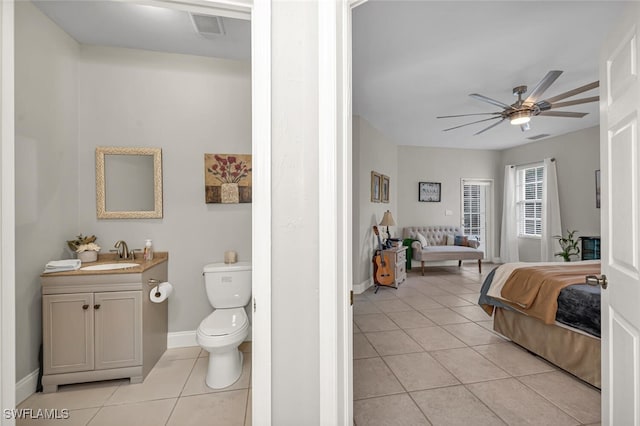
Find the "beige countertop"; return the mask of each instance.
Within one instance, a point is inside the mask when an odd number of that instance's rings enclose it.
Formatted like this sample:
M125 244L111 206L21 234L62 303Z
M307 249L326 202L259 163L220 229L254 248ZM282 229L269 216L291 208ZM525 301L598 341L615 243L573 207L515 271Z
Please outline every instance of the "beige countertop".
M136 273L141 273L154 266L168 261L168 252L154 252L154 258L150 261L146 261L136 258L135 260L125 259L119 259L116 253L99 253L97 261L82 263L80 270L49 273L42 273L40 277L69 276L100 275L129 274ZM120 269L104 270L83 271L81 267L111 263L137 263L139 266Z

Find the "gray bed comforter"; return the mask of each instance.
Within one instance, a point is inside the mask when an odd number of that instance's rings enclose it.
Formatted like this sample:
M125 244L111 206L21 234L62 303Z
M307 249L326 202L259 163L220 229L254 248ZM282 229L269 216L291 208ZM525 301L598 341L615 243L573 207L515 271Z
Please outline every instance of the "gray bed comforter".
M556 315L556 321L569 326L580 330L597 337L600 337L601 330L600 315L601 310L600 299L600 286L591 286L584 284L577 284L566 287L562 290L558 298L558 309ZM478 304L486 304L511 310L513 310L513 308L487 295L490 286L494 276L496 267L489 273L482 286Z

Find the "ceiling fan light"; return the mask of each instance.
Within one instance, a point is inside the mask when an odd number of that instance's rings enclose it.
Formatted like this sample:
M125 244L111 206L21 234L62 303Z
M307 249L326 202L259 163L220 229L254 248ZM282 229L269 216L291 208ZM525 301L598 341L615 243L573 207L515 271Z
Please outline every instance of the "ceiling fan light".
M528 123L530 120L530 112L528 111L520 111L516 112L510 116L510 124L513 125L520 125Z

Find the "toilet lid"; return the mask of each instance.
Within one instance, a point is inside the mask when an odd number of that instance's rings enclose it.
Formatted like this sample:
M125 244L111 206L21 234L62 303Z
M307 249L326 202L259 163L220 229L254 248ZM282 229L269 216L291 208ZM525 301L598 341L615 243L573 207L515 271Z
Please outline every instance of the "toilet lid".
M244 308L235 308L231 309L217 309L201 322L200 328L203 333L210 336L217 336L233 334L244 327L248 319Z

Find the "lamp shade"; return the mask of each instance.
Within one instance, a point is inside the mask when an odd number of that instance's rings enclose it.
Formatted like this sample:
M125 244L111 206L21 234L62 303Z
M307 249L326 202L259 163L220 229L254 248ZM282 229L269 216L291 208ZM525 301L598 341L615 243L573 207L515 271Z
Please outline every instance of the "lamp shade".
M379 225L382 226L394 226L396 225L391 213L388 209L384 214L384 215Z

